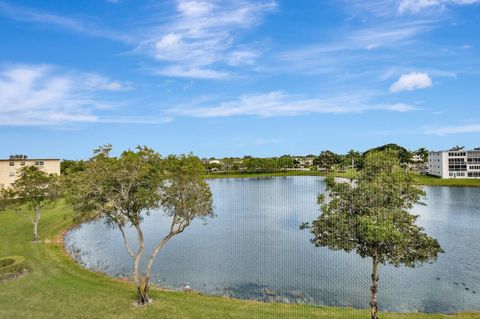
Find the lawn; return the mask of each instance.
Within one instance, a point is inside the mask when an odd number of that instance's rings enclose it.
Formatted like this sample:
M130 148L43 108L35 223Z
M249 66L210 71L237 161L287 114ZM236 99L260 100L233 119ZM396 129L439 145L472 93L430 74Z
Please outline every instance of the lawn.
M63 250L60 234L72 224L70 210L61 204L55 208L44 212L40 225L40 236L45 242L37 244L31 243L31 225L26 218L9 212L0 214L0 256L20 255L25 257L29 269L28 273L17 279L11 280L0 284L0 318L4 319L33 318L37 319L50 318L203 318L273 318L369 318L369 310L277 304L268 304L206 296L194 293L185 293L155 290L151 293L155 303L145 308L138 308L131 306L135 296L133 286L129 283L114 280L102 275L85 270L73 261ZM466 313L455 315L423 314L385 314L380 318L454 318L459 319L480 318L480 314Z

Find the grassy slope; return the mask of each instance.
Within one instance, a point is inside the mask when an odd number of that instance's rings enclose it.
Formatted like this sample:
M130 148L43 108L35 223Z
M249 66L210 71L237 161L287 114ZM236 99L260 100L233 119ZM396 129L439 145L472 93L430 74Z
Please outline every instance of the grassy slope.
M322 307L273 304L234 300L189 293L181 293L156 290L151 293L155 304L143 309L133 307L134 290L131 284L117 281L83 269L65 254L60 243L38 244L31 244L31 224L23 217L9 213L0 214L0 256L21 255L26 257L30 271L21 278L0 284L0 319L19 318L141 318L271 318L368 318L368 311L343 308L326 308ZM40 224L40 238L55 240L60 232L70 225L70 217L67 210L62 204L56 208L45 212ZM453 316L417 314L382 314L382 318L454 318L459 319L480 318L480 314L466 313Z
M328 173L315 171L279 171L281 172L265 173L212 173L204 175L207 178L255 178L266 177L289 176L326 176ZM421 175L417 175L417 180L420 185L435 186L471 187L480 187L480 179L443 179L432 176ZM348 171L345 173L330 173L340 177L352 177L355 175L355 171Z

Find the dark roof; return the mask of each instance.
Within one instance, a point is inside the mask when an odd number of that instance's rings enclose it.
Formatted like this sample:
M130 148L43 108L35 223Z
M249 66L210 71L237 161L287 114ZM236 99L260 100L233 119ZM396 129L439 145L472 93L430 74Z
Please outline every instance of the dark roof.
M41 161L56 160L60 161L62 159L54 158L28 158L26 159L0 159L0 161L33 161Z

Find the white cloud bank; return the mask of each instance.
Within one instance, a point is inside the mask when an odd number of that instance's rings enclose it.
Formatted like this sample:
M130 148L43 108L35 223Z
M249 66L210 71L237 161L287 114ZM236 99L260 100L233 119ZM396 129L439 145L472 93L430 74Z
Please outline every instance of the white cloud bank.
M410 91L420 89L427 88L432 86L432 81L430 77L427 73L414 72L410 73L401 75L399 79L394 83L390 87L390 92L394 93L404 91Z
M118 81L114 81L95 73L68 72L50 65L11 65L0 69L0 126L57 125L62 125L68 123L103 122L117 122L121 123L142 121L141 118L115 117L99 117L96 112L112 107L111 101L99 97L99 93L114 92L131 89L131 87ZM142 119L146 121L152 121L152 119Z
M379 110L401 112L415 111L415 107L410 105L401 103L387 104L375 104L369 103L366 93L351 94L340 97L320 99L321 98L302 98L290 95L280 91L274 91L265 94L249 95L244 95L237 99L219 103L213 106L184 106L171 109L170 113L176 115L204 118L215 117L246 116L270 117L303 115L317 113L331 114L338 113L361 113L372 110Z
M167 76L206 79L222 79L230 76L229 72L225 71L225 67L253 64L259 53L257 49L243 46L239 47L236 39L241 31L252 27L261 23L264 15L277 7L276 2L271 0L258 2L245 0L222 2L213 0L195 1L177 0L176 5L177 14L165 24L149 27L138 47L138 51L147 53L166 65L157 69L155 73Z

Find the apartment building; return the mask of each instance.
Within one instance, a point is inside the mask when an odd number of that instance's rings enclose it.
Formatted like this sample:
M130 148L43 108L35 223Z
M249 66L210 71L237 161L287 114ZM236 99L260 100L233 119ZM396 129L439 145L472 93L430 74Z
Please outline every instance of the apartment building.
M429 166L428 171L429 174L443 178L480 178L480 149L468 150L460 149L462 150L456 150L433 152L429 152L428 163Z
M15 155L17 156L12 156L8 159L0 159L0 188L8 187L12 185L20 175L20 168L28 166L37 166L42 170L49 174L60 174L60 159L30 159L23 155Z

